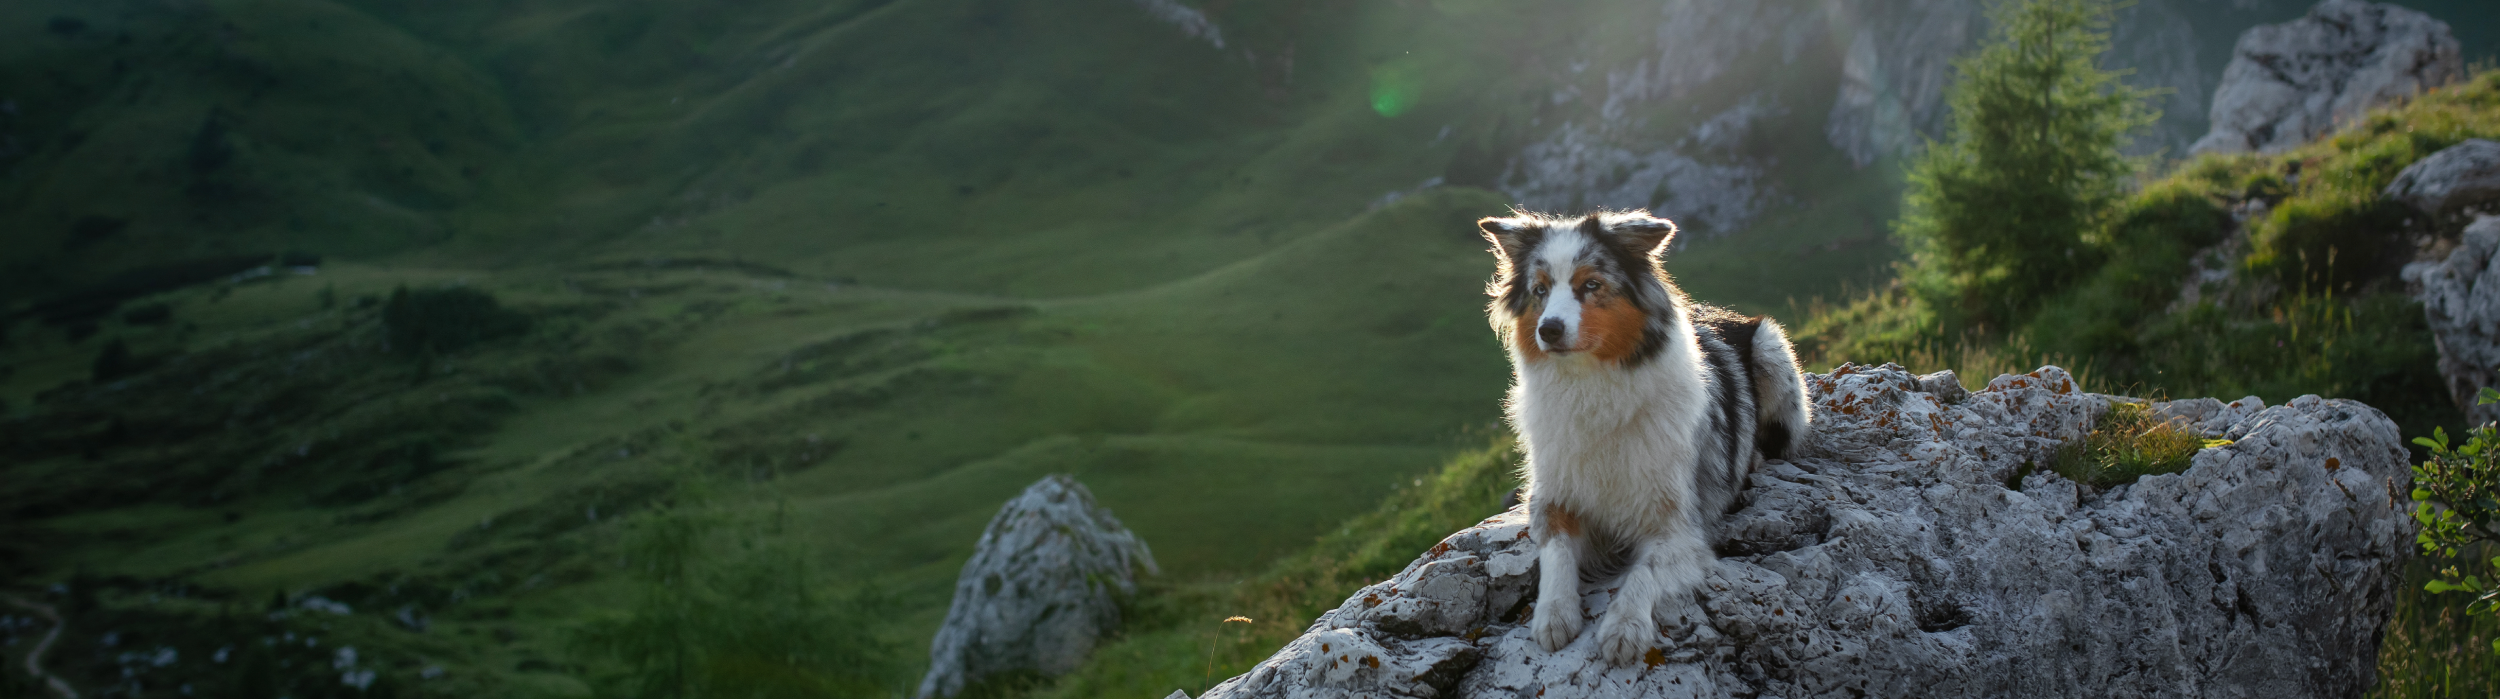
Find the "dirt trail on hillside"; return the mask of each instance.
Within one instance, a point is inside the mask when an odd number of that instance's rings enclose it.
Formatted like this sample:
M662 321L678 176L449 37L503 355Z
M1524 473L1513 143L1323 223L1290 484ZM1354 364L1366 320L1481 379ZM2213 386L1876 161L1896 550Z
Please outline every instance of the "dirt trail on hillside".
M25 656L24 665L29 675L42 681L63 699L77 699L78 693L63 679L46 673L41 666L42 657L58 639L66 623L51 606L27 600L13 594L0 594L0 598L13 605L27 609L50 621L52 626L42 639Z

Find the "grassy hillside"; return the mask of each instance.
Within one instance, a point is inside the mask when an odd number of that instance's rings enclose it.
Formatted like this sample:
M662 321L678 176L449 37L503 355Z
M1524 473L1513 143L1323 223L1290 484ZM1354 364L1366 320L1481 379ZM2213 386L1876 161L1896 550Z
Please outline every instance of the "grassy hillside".
M1645 50L1648 38L1607 16L1655 11L1637 3L1595 3L1564 13L1485 3L1208 6L1225 31L1221 49L1126 3L772 2L721 8L659 2L406 3L263 0L185 4L28 2L0 11L0 293L6 574L12 588L96 601L73 610L68 646L86 652L145 629L185 658L141 681L240 682L230 665L198 661L233 641L199 615L257 615L319 595L349 604L363 661L435 693L569 688L600 674L565 640L574 621L621 603L618 521L670 500L682 482L739 483L789 508L793 536L840 589L878 583L898 596L882 635L918 647L937 624L954 571L995 504L1045 472L1074 472L1152 543L1176 581L1251 575L1434 464L1496 419L1505 366L1479 315L1488 262L1469 222L1507 205L1483 189L1418 183L1492 184L1505 153L1548 106L1549 56ZM1718 300L1765 308L1796 293L1796 280L1754 277L1761 261L1812 257L1829 289L1888 254L1867 242L1888 201L1881 178L1774 220L1786 232L1691 248L1686 282ZM453 312L442 331L519 316L518 329L465 347L416 348L384 319L399 288L426 299L482 291L504 309ZM1835 154L1793 156L1797 183L1850 172ZM309 688L335 678L279 657L281 685ZM119 668L78 664L68 676L109 683ZM425 631L387 619L401 609L436 619ZM1653 127L1672 131L1707 115L1663 114Z

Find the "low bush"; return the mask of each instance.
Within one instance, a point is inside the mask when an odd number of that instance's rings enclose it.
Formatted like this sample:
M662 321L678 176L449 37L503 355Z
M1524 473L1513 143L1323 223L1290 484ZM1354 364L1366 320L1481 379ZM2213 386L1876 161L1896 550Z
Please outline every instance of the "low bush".
M890 612L888 599L872 588L842 598L826 595L809 562L782 535L778 514L771 522L735 521L704 507L682 487L679 501L659 507L634 521L624 552L632 572L634 600L630 609L593 620L576 633L577 648L616 663L622 671L602 677L603 695L642 697L885 697L900 693L900 650L869 632L875 619Z
M132 355L127 345L122 339L116 338L107 343L91 365L91 379L98 384L113 381L135 373L140 368L139 363Z
M2212 194L2212 184L2187 177L2159 182L2118 204L2110 222L2095 236L2100 246L2112 252L2105 263L2071 291L2048 299L2014 334L2030 344L2072 356L2095 357L2117 365L2141 351L2138 334L2144 318L2154 316L2179 296L2182 281L2192 270L2192 257L2201 249L2218 242L2231 225L2228 213ZM2111 366L2115 370L2131 370L2135 367Z
M2437 351L2419 303L2395 293L2376 293L2354 298L2295 292L2270 303L2237 310L2207 303L2142 322L2137 349L2113 382L2151 393L2229 398L2253 394L2275 404L2305 394L2355 399L2383 409L2408 431L2418 433L2456 419L2437 369Z
M429 355L450 352L483 342L519 334L530 326L529 317L503 307L490 293L467 287L457 287L411 291L404 286L396 289L384 305L382 316L391 348Z
M2449 564L2438 569L2438 578L2428 582L2424 588L2433 593L2462 592L2476 596L2466 609L2469 614L2491 615L2500 610L2500 557L2478 560L2461 557L2461 553L2500 543L2500 428L2487 424L2468 430L2468 441L2452 448L2445 430L2435 430L2430 438L2416 438L2416 442L2430 449L2430 458L2414 468L2415 519L2423 526L2417 539L2426 558ZM2500 403L2500 391L2485 387L2477 400L2483 404ZM2500 639L2492 640L2492 649L2500 653Z

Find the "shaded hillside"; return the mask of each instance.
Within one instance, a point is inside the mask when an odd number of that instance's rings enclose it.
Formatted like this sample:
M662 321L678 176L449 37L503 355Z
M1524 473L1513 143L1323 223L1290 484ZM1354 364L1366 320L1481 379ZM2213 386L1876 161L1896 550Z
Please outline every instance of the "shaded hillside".
M1054 5L915 0L689 6L677 3L261 1L171 4L19 2L1 20L0 113L0 201L9 225L0 297L22 303L138 266L223 254L296 250L354 259L417 251L436 263L508 265L558 258L688 251L771 258L792 272L906 286L1033 295L1105 292L1179 278L1360 211L1390 194L1438 184L1487 186L1533 206L1653 206L1681 219L1701 238L1755 231L1762 240L1702 252L1727 273L1688 272L1695 286L1761 309L1878 278L1894 191L1889 159L1936 129L1947 60L1979 33L1976 3L1875 0L1823 12L1810 3L1669 6L1620 0L1557 8L1462 2L1410 6L1311 1L1177 8L1198 25L1163 20L1141 4L1106 0ZM2147 83L2176 87L2156 143L2183 143L2202 128L2204 99L2239 27L2298 14L2299 2L2210 7L2147 3L2121 18L2121 53ZM1763 286L1746 269L1803 262L1818 273ZM2471 54L2484 53L2470 27L2475 8L2458 8Z
M455 229L447 214L476 197L488 172L524 143L499 84L453 55L367 15L329 3L284 1L183 5L148 2L14 3L0 10L0 153L0 202L8 233L0 236L0 297L22 300L140 266L223 255L305 249L365 257L448 240Z

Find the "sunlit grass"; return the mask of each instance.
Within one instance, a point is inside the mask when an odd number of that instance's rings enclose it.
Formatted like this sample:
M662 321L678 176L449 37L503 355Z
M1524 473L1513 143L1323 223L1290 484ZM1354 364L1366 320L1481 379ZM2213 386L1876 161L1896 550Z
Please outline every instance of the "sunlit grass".
M2221 444L2219 440L2208 441L2182 423L2156 418L2147 404L2115 402L2084 439L2062 446L2047 465L2049 470L2076 482L2101 488L2130 483L2143 476L2183 472L2200 449Z
M2367 696L2377 699L2396 699L2500 696L2500 653L2493 653L2492 641L2500 636L2500 619L2488 614L2468 615L2464 609L2474 596L2460 593L2436 594L2425 591L2423 585L2434 578L2435 562L2418 558L2405 566L2403 580L2397 587L2395 609L2383 641L2378 663L2379 684ZM2488 559L2494 553L2489 549L2465 552L2464 560Z

